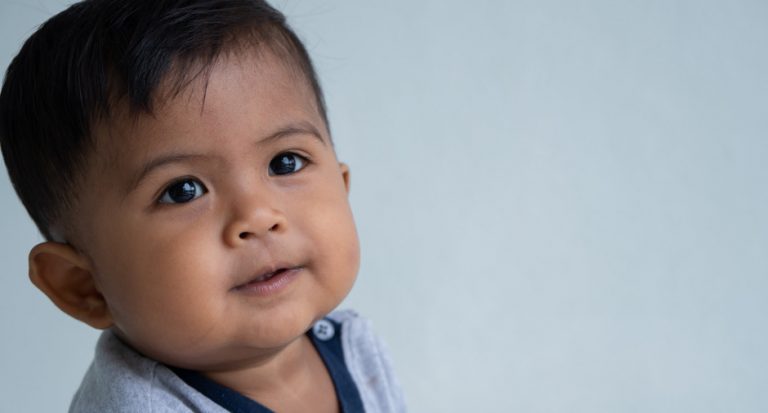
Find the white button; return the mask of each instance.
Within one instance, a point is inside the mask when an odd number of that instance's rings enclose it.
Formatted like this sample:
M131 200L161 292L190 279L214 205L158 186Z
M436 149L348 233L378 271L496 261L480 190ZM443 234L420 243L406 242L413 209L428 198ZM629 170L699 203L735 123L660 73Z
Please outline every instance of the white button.
M313 332L316 337L321 340L325 341L329 340L333 337L335 333L335 329L332 323L328 320L322 319L315 323L313 327Z

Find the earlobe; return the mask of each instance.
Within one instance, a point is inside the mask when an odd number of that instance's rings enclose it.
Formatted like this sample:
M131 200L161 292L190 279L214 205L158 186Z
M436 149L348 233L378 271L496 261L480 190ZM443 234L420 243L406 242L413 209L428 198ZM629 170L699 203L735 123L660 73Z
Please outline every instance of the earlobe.
M348 165L344 163L339 163L340 169L342 173L342 176L344 183L347 194L350 190L350 170Z
M97 329L106 329L112 325L112 319L104 297L98 290L88 260L83 255L68 244L53 242L45 242L34 247L29 253L29 277L33 284L51 299L56 306L69 315Z

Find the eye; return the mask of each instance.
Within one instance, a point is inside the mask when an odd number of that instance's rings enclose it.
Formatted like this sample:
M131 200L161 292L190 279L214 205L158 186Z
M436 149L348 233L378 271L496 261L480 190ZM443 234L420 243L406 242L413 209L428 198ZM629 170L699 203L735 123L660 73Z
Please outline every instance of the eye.
M206 188L198 180L187 178L178 181L168 186L161 196L158 203L171 204L186 203L198 198L207 192Z
M269 174L273 176L276 175L288 175L297 172L305 167L306 163L306 158L294 153L286 152L278 155L271 160L269 164Z

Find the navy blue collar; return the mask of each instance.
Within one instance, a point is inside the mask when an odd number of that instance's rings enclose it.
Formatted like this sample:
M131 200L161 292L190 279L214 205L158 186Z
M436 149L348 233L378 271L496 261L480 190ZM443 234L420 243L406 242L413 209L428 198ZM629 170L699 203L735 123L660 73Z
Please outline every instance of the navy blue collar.
M341 341L342 325L330 319L326 318L317 322L313 328L307 334L320 355L332 379L340 406L340 413L359 413L364 412L361 396L346 366ZM178 376L189 385L230 412L235 413L274 413L273 411L257 402L229 388L219 384L194 371L170 367Z

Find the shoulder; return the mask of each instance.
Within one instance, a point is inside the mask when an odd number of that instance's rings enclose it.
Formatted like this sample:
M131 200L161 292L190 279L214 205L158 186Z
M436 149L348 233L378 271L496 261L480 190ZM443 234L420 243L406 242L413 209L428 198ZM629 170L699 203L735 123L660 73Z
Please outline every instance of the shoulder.
M405 403L399 383L395 377L390 357L385 344L374 332L371 322L353 310L338 310L329 314L327 318L341 325L341 341L346 365L361 394L366 411L379 412L406 412Z
M199 407L199 411L221 412L220 408L188 386L164 365L141 355L122 342L110 331L105 331L98 340L94 359L87 371L70 405L69 413L124 412L190 412Z

